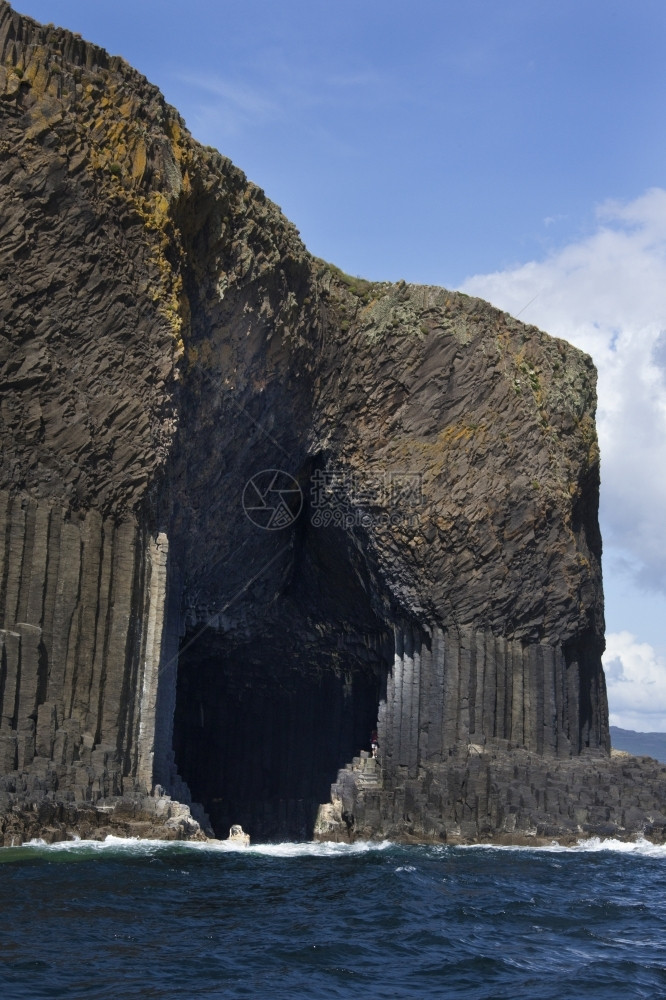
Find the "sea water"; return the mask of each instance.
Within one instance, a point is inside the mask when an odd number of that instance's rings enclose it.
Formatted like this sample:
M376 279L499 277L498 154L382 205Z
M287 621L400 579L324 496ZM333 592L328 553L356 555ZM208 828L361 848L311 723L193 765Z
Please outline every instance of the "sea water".
M666 847L591 840L574 847L525 848L304 844L265 845L248 848L108 839L105 843L79 842L0 849L0 996L2 1000L168 998L359 998L363 1000L401 1000L405 998L462 998L478 1000L619 1000L666 997Z

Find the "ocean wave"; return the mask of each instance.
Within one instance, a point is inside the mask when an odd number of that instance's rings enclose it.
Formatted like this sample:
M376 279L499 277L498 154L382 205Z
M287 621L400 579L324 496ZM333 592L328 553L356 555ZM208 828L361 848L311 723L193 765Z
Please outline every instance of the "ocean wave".
M373 842L358 841L351 844L328 842L321 842L289 843L256 845L246 849L254 853L278 857L293 857L312 856L323 857L346 856L384 850L396 846L390 841Z
M10 851L30 849L41 852L72 852L85 854L111 851L138 854L151 854L157 851L188 851L222 853L237 853L247 856L257 855L281 858L294 858L307 856L320 857L342 857L384 850L395 845L388 841L375 842L359 841L351 844L328 842L287 842L272 844L256 844L249 847L223 841L171 841L137 838L126 838L110 835L103 840L83 840L78 838L49 844L40 839L34 839L20 846L0 849Z
M48 844L40 839L34 839L19 846L0 848L0 853L9 861L9 855L27 851L47 854L72 853L87 856L108 852L148 855L168 851L220 854L240 854L246 856L260 856L284 859L310 857L330 858L360 855L392 849L400 852L438 854L459 851L484 851L570 854L604 852L655 858L666 858L666 845L656 845L643 838L632 841L596 837L579 839L575 845L563 845L555 841L548 845L500 845L492 844L448 845L406 845L388 841L358 841L352 844L329 842L302 842L258 843L247 847L225 841L169 841L153 839L127 838L109 835L103 841L75 839Z
M628 855L639 855L643 857L653 857L666 858L666 845L656 845L643 838L639 838L634 841L623 841L612 838L604 839L597 837L579 839L575 845L563 845L555 841L548 845L505 845L483 844L461 845L462 850L480 850L538 852L570 854L577 853L612 852Z

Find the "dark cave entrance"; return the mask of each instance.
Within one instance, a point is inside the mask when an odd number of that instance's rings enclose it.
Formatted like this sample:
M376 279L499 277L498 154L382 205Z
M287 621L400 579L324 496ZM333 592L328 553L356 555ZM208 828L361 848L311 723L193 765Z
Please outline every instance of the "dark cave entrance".
M385 649L375 651L374 662L354 662L355 657L322 655L316 664L289 663L287 653L250 644L226 652L220 637L208 632L184 651L179 664L173 747L180 774L188 784L194 800L203 804L218 838L227 837L231 824L239 822L255 841L311 840L319 804L329 801L330 787L340 769L362 750L369 749L372 730L377 726L378 705L386 686Z
M304 488L305 509L291 530L289 552L265 574L268 547L265 532L258 533L256 563L251 562L251 544L246 547L239 579L251 578L256 564L260 577L243 606L236 605L227 632L193 630L181 639L173 733L176 764L195 801L203 804L217 836L225 839L232 824L239 822L255 841L311 840L318 807L330 800L330 787L341 769L363 750L368 750L394 656L393 614L368 555L368 543L360 529L335 526L315 527L308 508L308 491ZM231 568L223 562L220 593L211 598L210 605L224 606Z

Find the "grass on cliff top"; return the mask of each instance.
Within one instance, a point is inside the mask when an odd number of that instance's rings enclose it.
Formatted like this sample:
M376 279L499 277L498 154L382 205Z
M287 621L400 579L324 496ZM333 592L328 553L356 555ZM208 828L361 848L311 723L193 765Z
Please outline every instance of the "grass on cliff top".
M328 272L336 282L344 287L367 304L378 290L386 286L387 282L375 282L364 279L359 276L355 277L345 273L339 268L315 256L314 260L317 267L317 277L321 278Z

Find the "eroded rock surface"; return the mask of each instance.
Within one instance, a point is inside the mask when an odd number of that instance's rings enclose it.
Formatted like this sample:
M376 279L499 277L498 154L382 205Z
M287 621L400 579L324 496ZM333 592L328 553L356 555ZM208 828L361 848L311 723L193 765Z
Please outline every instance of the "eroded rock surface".
M423 790L414 834L407 789L430 789L477 774L469 745L525 768L538 786L547 767L595 769L610 752L604 679L594 367L588 356L478 300L443 289L355 280L308 254L291 222L222 155L195 142L156 89L120 59L60 29L40 26L0 4L0 324L1 421L0 500L0 809L6 815L62 815L96 815L123 807L142 814L155 784L193 809L202 826L221 836L237 822L254 838L309 837L338 770L379 737L381 808L348 786L344 820L330 803L331 835L450 836L451 815ZM282 512L283 528L266 531L242 506L247 483L277 469L293 489L263 498ZM556 822L571 815L576 782L544 810ZM493 785L499 802L509 782L500 767ZM659 789L649 768L638 769L647 789ZM492 808L477 830L502 821Z

